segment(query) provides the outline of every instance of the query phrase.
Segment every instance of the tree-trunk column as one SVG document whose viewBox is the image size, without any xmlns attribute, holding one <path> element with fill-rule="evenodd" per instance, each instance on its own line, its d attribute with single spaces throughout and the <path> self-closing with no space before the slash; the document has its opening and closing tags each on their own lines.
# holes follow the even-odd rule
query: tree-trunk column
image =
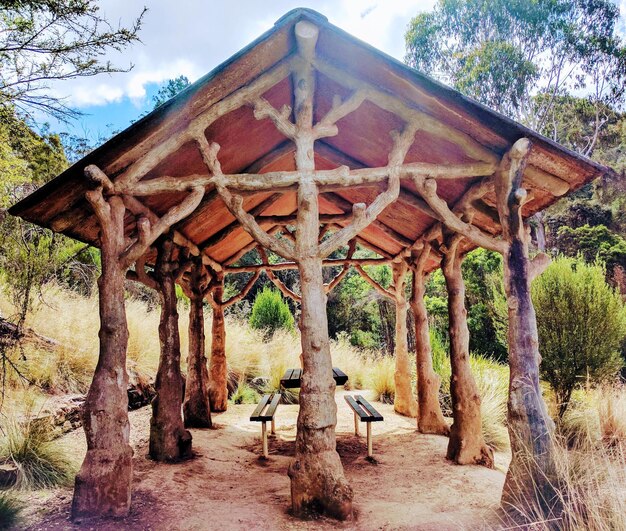
<svg viewBox="0 0 626 531">
<path fill-rule="evenodd" d="M 294 111 L 298 133 L 296 144 L 296 166 L 301 175 L 296 199 L 298 205 L 296 243 L 295 247 L 301 284 L 301 310 L 300 325 L 303 362 L 295 457 L 289 468 L 291 483 L 292 507 L 294 514 L 301 516 L 313 509 L 342 520 L 352 517 L 352 490 L 345 477 L 336 446 L 335 431 L 337 406 L 334 398 L 335 384 L 333 379 L 326 310 L 326 297 L 322 273 L 322 260 L 319 254 L 319 217 L 318 190 L 311 175 L 315 167 L 314 159 L 313 112 L 314 74 L 310 60 L 313 56 L 318 34 L 317 27 L 301 21 L 296 27 L 296 36 L 300 52 L 300 62 L 295 66 L 292 79 L 294 90 Z"/>
<path fill-rule="evenodd" d="M 151 420 L 149 455 L 156 461 L 174 461 L 191 457 L 191 435 L 184 427 L 181 409 L 183 389 L 180 367 L 180 344 L 176 292 L 173 272 L 175 265 L 172 261 L 173 243 L 170 238 L 162 238 L 159 244 L 155 274 L 161 297 L 161 314 L 159 326 L 159 336 L 161 348 L 160 360 L 155 382 L 156 395 L 152 403 L 153 414 Z"/>
<path fill-rule="evenodd" d="M 200 286 L 202 269 L 202 262 L 198 261 L 192 266 L 190 288 L 189 335 L 189 353 L 187 362 L 188 368 L 185 389 L 185 397 L 183 405 L 184 425 L 188 428 L 208 428 L 212 426 L 208 392 L 209 376 L 205 351 L 204 315 L 203 307 L 204 297 Z"/>
<path fill-rule="evenodd" d="M 212 331 L 212 342 L 210 364 L 209 397 L 211 411 L 216 412 L 223 412 L 227 410 L 228 390 L 227 384 L 228 374 L 228 370 L 226 358 L 226 334 L 224 312 L 224 306 L 222 305 L 223 293 L 223 273 L 217 273 L 217 282 L 212 294 L 215 304 L 213 308 Z"/>
<path fill-rule="evenodd" d="M 119 257 L 124 247 L 124 206 L 119 196 L 108 199 L 107 220 L 100 218 L 102 272 L 98 282 L 100 323 L 99 338 L 100 342 L 99 357 L 93 380 L 86 398 L 83 411 L 83 424 L 87 441 L 87 452 L 79 472 L 76 477 L 72 509 L 72 518 L 106 515 L 125 516 L 130 510 L 132 475 L 132 460 L 133 452 L 129 444 L 130 425 L 128 418 L 128 406 L 126 360 L 128 334 L 124 298 L 125 269 L 120 265 Z M 99 200 L 104 203 L 100 192 Z"/>
<path fill-rule="evenodd" d="M 405 279 L 407 271 L 406 262 L 392 263 L 395 300 L 395 367 L 394 378 L 395 386 L 394 409 L 398 414 L 414 418 L 418 415 L 418 405 L 412 389 L 411 378 L 411 372 L 408 352 L 407 329 L 407 301 L 405 293 Z"/>
<path fill-rule="evenodd" d="M 508 333 L 510 377 L 508 407 L 508 428 L 511 441 L 512 457 L 505 482 L 502 499 L 505 508 L 525 499 L 534 499 L 551 510 L 553 517 L 558 517 L 561 509 L 557 492 L 559 487 L 555 471 L 553 439 L 554 425 L 548 414 L 539 385 L 539 372 L 540 358 L 536 317 L 530 294 L 530 283 L 540 264 L 546 265 L 549 260 L 539 260 L 534 264 L 528 259 L 528 234 L 523 223 L 521 210 L 527 194 L 521 187 L 523 174 L 530 151 L 530 144 L 526 138 L 516 142 L 503 162 L 503 169 L 496 174 L 495 184 L 498 210 L 503 231 L 503 238 L 509 242 L 509 249 L 504 255 L 504 281 L 507 298 L 509 326 Z"/>
<path fill-rule="evenodd" d="M 469 334 L 465 304 L 465 288 L 461 270 L 462 259 L 457 251 L 458 239 L 454 236 L 449 236 L 446 240 L 446 249 L 442 268 L 447 288 L 448 298 L 450 348 L 450 358 L 452 373 L 450 386 L 453 410 L 453 423 L 450 429 L 450 438 L 446 457 L 458 464 L 478 464 L 493 468 L 493 451 L 485 444 L 482 434 L 482 427 L 480 407 L 481 403 L 479 392 L 471 372 L 469 356 Z"/>
<path fill-rule="evenodd" d="M 411 301 L 411 307 L 414 315 L 415 327 L 416 358 L 418 389 L 418 400 L 419 404 L 417 425 L 419 432 L 432 434 L 449 435 L 449 428 L 443 416 L 439 400 L 440 378 L 433 369 L 432 356 L 427 309 L 424 301 L 425 291 L 425 276 L 420 272 L 413 273 L 413 285 Z"/>
</svg>

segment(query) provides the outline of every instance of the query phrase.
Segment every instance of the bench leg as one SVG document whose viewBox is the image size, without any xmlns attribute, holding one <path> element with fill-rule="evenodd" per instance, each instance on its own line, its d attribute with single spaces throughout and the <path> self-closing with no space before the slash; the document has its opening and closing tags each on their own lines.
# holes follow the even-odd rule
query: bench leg
<svg viewBox="0 0 626 531">
<path fill-rule="evenodd" d="M 354 419 L 355 431 L 355 435 L 359 436 L 359 420 L 360 420 L 356 412 L 354 412 Z"/>
<path fill-rule="evenodd" d="M 272 416 L 271 425 L 271 434 L 274 435 L 276 434 L 275 427 L 275 420 Z"/>
<path fill-rule="evenodd" d="M 266 460 L 268 457 L 268 441 L 267 430 L 266 421 L 262 421 L 262 434 L 263 452 L 263 456 Z"/>
<path fill-rule="evenodd" d="M 372 438 L 371 427 L 372 423 L 371 422 L 367 422 L 367 449 L 368 457 L 372 457 L 373 453 L 372 442 Z"/>
</svg>

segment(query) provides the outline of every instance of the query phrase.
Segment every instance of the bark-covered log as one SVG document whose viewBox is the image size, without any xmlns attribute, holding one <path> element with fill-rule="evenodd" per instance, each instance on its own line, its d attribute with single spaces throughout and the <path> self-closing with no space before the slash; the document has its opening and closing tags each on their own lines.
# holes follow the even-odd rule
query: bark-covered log
<svg viewBox="0 0 626 531">
<path fill-rule="evenodd" d="M 185 389 L 185 396 L 183 405 L 184 425 L 188 428 L 209 428 L 212 424 L 208 392 L 209 376 L 205 351 L 204 314 L 203 306 L 204 300 L 204 294 L 201 286 L 202 278 L 202 262 L 197 259 L 192 266 L 189 290 L 190 305 L 189 316 L 189 351 L 187 363 L 187 373 Z"/>
<path fill-rule="evenodd" d="M 392 263 L 394 287 L 395 308 L 396 312 L 395 323 L 395 367 L 394 378 L 395 386 L 394 409 L 398 414 L 414 418 L 418 416 L 418 405 L 412 389 L 411 374 L 408 351 L 407 334 L 407 301 L 405 291 L 406 275 L 408 267 L 406 263 L 402 261 Z"/>
<path fill-rule="evenodd" d="M 152 403 L 152 414 L 150 432 L 149 453 L 152 459 L 159 461 L 174 461 L 191 457 L 191 435 L 184 427 L 182 415 L 182 405 L 183 383 L 180 368 L 180 344 L 174 272 L 176 265 L 172 260 L 173 241 L 166 236 L 159 241 L 155 274 L 161 297 L 161 314 L 159 326 L 159 336 L 161 349 L 159 365 L 155 382 L 156 396 Z"/>
<path fill-rule="evenodd" d="M 129 432 L 126 357 L 128 334 L 124 300 L 125 269 L 120 264 L 119 257 L 125 246 L 124 233 L 124 217 L 125 209 L 121 199 L 115 196 L 105 201 L 101 188 L 88 192 L 86 196 L 94 208 L 100 224 L 100 237 L 102 273 L 98 281 L 101 328 L 99 333 L 100 347 L 98 363 L 84 406 L 83 423 L 87 441 L 87 452 L 80 470 L 76 477 L 72 509 L 73 519 L 102 515 L 125 516 L 130 510 L 132 475 L 132 460 L 133 452 L 129 444 Z"/>
<path fill-rule="evenodd" d="M 222 303 L 223 295 L 223 274 L 217 274 L 215 285 L 211 293 L 214 303 L 213 309 L 212 330 L 212 341 L 210 362 L 209 395 L 210 406 L 213 412 L 222 412 L 227 410 L 228 390 L 227 384 L 228 378 L 228 372 L 226 356 L 226 334 L 224 314 L 224 307 Z"/>
<path fill-rule="evenodd" d="M 536 317 L 530 294 L 530 281 L 536 272 L 528 255 L 528 234 L 523 224 L 521 209 L 527 194 L 520 187 L 530 146 L 528 140 L 522 139 L 515 144 L 503 162 L 503 168 L 497 173 L 495 182 L 498 209 L 505 239 L 510 242 L 510 247 L 504 255 L 504 279 L 508 308 L 509 325 L 508 334 L 510 375 L 508 409 L 508 425 L 512 451 L 512 460 L 507 473 L 502 499 L 505 508 L 518 501 L 529 497 L 548 507 L 557 518 L 560 511 L 559 498 L 555 493 L 559 486 L 555 476 L 553 437 L 554 425 L 548 414 L 539 385 L 539 369 L 540 359 Z M 538 255 L 536 262 L 545 266 L 547 262 L 544 255 Z"/>
<path fill-rule="evenodd" d="M 445 241 L 446 248 L 442 268 L 445 279 L 448 296 L 450 351 L 450 358 L 452 373 L 450 386 L 453 410 L 453 423 L 450 429 L 450 438 L 446 457 L 458 464 L 478 464 L 493 468 L 493 452 L 486 444 L 483 437 L 480 406 L 481 400 L 479 392 L 471 372 L 469 356 L 469 332 L 467 324 L 467 312 L 465 306 L 465 288 L 461 270 L 462 256 L 457 252 L 459 239 L 456 235 L 447 234 Z"/>
<path fill-rule="evenodd" d="M 318 241 L 319 233 L 319 217 L 318 190 L 311 175 L 315 168 L 313 147 L 314 137 L 308 133 L 296 138 L 296 164 L 301 176 L 297 195 L 298 209 L 298 228 L 295 247 L 299 268 L 302 298 L 300 321 L 303 369 L 300 396 L 300 410 L 298 415 L 295 460 L 289 465 L 293 514 L 301 516 L 313 509 L 342 520 L 352 518 L 352 490 L 345 477 L 336 446 L 335 431 L 337 406 L 334 398 L 335 384 L 333 380 L 326 311 L 326 299 Z M 293 73 L 296 124 L 301 131 L 310 131 L 312 126 L 313 108 L 314 75 L 310 62 L 314 54 L 318 31 L 314 25 L 301 20 L 295 28 L 301 62 Z"/>
<path fill-rule="evenodd" d="M 415 324 L 416 357 L 417 375 L 418 399 L 419 404 L 417 426 L 419 432 L 432 434 L 449 435 L 449 428 L 443 416 L 439 400 L 440 378 L 433 369 L 432 354 L 429 329 L 428 316 L 424 299 L 425 291 L 425 276 L 419 268 L 413 275 L 413 286 L 411 300 L 411 308 L 413 312 Z"/>
</svg>

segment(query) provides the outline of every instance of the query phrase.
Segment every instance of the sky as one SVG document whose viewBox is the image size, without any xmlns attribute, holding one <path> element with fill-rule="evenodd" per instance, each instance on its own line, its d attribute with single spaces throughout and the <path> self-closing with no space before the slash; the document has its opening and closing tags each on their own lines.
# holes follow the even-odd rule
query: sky
<svg viewBox="0 0 626 531">
<path fill-rule="evenodd" d="M 436 0 L 275 0 L 271 1 L 239 0 L 143 0 L 102 0 L 100 4 L 102 13 L 110 22 L 129 24 L 145 4 L 148 8 L 140 34 L 141 43 L 137 43 L 120 53 L 115 52 L 108 57 L 119 67 L 134 65 L 130 72 L 71 80 L 57 83 L 50 88 L 53 93 L 64 98 L 66 103 L 82 112 L 83 116 L 69 124 L 61 124 L 47 118 L 52 130 L 89 138 L 93 141 L 110 137 L 112 133 L 123 129 L 139 116 L 153 107 L 152 97 L 163 83 L 180 75 L 186 75 L 192 82 L 213 69 L 270 28 L 285 13 L 297 7 L 309 7 L 325 15 L 331 23 L 402 61 L 404 54 L 404 33 L 411 18 L 420 12 L 430 10 Z"/>
</svg>

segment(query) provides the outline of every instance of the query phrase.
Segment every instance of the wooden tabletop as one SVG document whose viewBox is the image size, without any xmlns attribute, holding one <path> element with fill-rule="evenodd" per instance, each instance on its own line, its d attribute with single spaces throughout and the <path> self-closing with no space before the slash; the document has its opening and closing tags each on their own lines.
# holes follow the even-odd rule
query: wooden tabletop
<svg viewBox="0 0 626 531">
<path fill-rule="evenodd" d="M 301 383 L 302 369 L 298 368 L 287 369 L 280 381 L 281 386 L 284 388 L 301 388 Z M 348 380 L 348 376 L 341 370 L 335 367 L 333 370 L 333 377 L 337 385 L 344 385 Z"/>
</svg>

